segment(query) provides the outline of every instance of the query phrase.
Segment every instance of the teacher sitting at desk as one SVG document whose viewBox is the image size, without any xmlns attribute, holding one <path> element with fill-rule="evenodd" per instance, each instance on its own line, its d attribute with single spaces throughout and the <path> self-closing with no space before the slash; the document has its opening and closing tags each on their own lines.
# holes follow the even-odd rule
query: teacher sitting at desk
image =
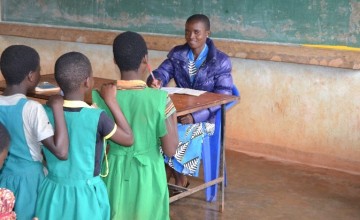
<svg viewBox="0 0 360 220">
<path fill-rule="evenodd" d="M 209 37 L 210 33 L 210 22 L 207 16 L 200 14 L 194 14 L 188 18 L 185 24 L 185 35 L 186 43 L 183 45 L 175 46 L 169 53 L 166 60 L 153 72 L 155 79 L 149 76 L 147 82 L 149 86 L 156 88 L 167 85 L 171 79 L 174 79 L 177 87 L 188 88 L 223 94 L 232 94 L 232 90 L 233 82 L 231 74 L 232 67 L 231 62 L 228 56 L 216 48 L 213 42 Z M 210 108 L 201 110 L 193 113 L 178 117 L 178 121 L 179 145 L 175 155 L 170 158 L 165 155 L 166 170 L 168 182 L 172 176 L 175 178 L 175 184 L 180 186 L 187 187 L 189 183 L 185 175 L 198 176 L 201 158 L 203 138 L 207 135 L 211 135 L 214 131 L 214 116 L 220 106 Z"/>
</svg>

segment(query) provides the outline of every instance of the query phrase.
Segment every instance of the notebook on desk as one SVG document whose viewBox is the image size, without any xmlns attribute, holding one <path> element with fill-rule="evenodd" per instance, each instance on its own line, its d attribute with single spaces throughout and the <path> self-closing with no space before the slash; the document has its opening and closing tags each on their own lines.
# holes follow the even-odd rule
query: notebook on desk
<svg viewBox="0 0 360 220">
<path fill-rule="evenodd" d="M 60 91 L 60 87 L 57 86 L 57 85 L 44 81 L 46 82 L 40 82 L 35 88 L 35 92 L 58 92 Z"/>
<path fill-rule="evenodd" d="M 200 96 L 202 94 L 206 92 L 206 91 L 190 89 L 188 88 L 171 87 L 163 87 L 160 89 L 169 93 L 167 94 L 184 94 L 196 96 Z"/>
</svg>

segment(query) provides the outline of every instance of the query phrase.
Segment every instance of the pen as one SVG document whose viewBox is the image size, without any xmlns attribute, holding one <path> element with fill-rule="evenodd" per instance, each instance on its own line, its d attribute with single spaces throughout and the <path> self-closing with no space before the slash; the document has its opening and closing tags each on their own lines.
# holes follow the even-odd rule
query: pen
<svg viewBox="0 0 360 220">
<path fill-rule="evenodd" d="M 153 73 L 149 64 L 148 62 L 147 65 L 147 66 L 150 73 L 153 79 L 154 82 L 156 80 L 154 75 L 153 74 Z"/>
</svg>

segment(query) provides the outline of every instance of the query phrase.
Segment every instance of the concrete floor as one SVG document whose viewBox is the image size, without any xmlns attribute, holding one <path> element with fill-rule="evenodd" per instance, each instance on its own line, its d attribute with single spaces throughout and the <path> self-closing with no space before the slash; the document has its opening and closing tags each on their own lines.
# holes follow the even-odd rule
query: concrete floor
<svg viewBox="0 0 360 220">
<path fill-rule="evenodd" d="M 305 165 L 279 162 L 280 161 L 270 161 L 263 158 L 253 157 L 234 151 L 226 151 L 227 165 L 228 185 L 225 189 L 225 208 L 223 213 L 219 213 L 220 198 L 219 196 L 217 202 L 207 203 L 205 199 L 204 191 L 201 191 L 187 197 L 174 202 L 170 204 L 170 214 L 172 220 L 198 219 L 214 220 L 221 219 L 270 220 L 271 219 L 287 220 L 360 220 L 360 176 L 350 174 L 326 169 L 310 167 Z M 198 178 L 190 178 L 191 187 L 198 185 L 202 180 L 201 176 Z"/>
</svg>

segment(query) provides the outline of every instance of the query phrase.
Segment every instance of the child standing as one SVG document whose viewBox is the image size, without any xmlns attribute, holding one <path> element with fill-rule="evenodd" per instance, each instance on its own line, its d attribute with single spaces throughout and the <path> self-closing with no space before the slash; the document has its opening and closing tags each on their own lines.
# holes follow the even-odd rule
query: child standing
<svg viewBox="0 0 360 220">
<path fill-rule="evenodd" d="M 14 220 L 16 219 L 16 215 L 13 209 L 15 201 L 15 198 L 13 193 L 9 190 L 5 188 L 0 188 L 0 219 L 5 220 Z M 8 132 L 6 128 L 0 122 L 0 169 L 2 168 L 4 161 L 6 158 L 8 154 L 8 150 L 10 142 L 10 137 Z"/>
<path fill-rule="evenodd" d="M 108 155 L 110 171 L 108 176 L 104 178 L 109 193 L 111 209 L 111 219 L 117 220 L 122 219 L 142 220 L 145 219 L 169 219 L 169 197 L 163 157 L 160 151 L 159 146 L 166 155 L 170 156 L 174 155 L 178 142 L 175 107 L 166 92 L 156 89 L 148 88 L 145 82 L 141 80 L 143 74 L 147 72 L 148 58 L 147 47 L 145 42 L 141 35 L 133 32 L 125 32 L 116 37 L 113 44 L 114 59 L 120 70 L 121 74 L 121 80 L 118 80 L 117 84 L 120 88 L 116 93 L 116 98 L 132 128 L 134 133 L 134 143 L 129 149 L 112 142 L 109 143 L 110 147 Z M 93 101 L 100 107 L 105 109 L 111 115 L 112 106 L 106 105 L 96 92 L 93 92 Z M 116 90 L 115 86 L 109 85 L 102 92 L 102 96 L 110 95 L 115 97 L 113 91 Z"/>
<path fill-rule="evenodd" d="M 8 129 L 11 139 L 9 150 L 9 155 L 0 172 L 0 186 L 8 189 L 14 192 L 16 198 L 15 207 L 15 211 L 19 220 L 28 220 L 34 217 L 36 203 L 38 191 L 40 184 L 44 178 L 40 142 L 61 159 L 67 159 L 68 143 L 68 139 L 66 126 L 63 114 L 62 104 L 63 100 L 61 96 L 55 96 L 50 99 L 48 103 L 54 111 L 56 121 L 55 126 L 55 134 L 42 105 L 35 101 L 26 99 L 26 92 L 33 90 L 38 83 L 40 78 L 40 58 L 37 52 L 33 48 L 23 45 L 14 45 L 5 49 L 2 53 L 0 63 L 1 71 L 5 79 L 7 87 L 2 95 L 0 95 L 0 121 Z"/>
<path fill-rule="evenodd" d="M 115 100 L 107 105 L 114 106 L 113 111 L 116 123 L 102 110 L 91 107 L 84 100 L 85 94 L 93 88 L 92 68 L 90 62 L 86 56 L 77 52 L 68 52 L 57 59 L 55 66 L 55 78 L 57 82 L 64 94 L 64 109 L 65 119 L 68 127 L 70 143 L 69 149 L 68 160 L 64 161 L 59 160 L 50 152 L 46 148 L 44 152 L 47 162 L 49 173 L 41 186 L 36 213 L 39 219 L 49 219 L 54 220 L 59 219 L 84 219 L 105 220 L 110 219 L 110 209 L 108 196 L 105 185 L 100 176 L 100 169 L 103 158 L 105 147 L 104 143 L 105 139 L 110 139 L 115 142 L 125 146 L 129 146 L 133 144 L 133 137 L 132 132 L 128 124 Z M 45 108 L 53 124 L 51 109 Z"/>
</svg>

